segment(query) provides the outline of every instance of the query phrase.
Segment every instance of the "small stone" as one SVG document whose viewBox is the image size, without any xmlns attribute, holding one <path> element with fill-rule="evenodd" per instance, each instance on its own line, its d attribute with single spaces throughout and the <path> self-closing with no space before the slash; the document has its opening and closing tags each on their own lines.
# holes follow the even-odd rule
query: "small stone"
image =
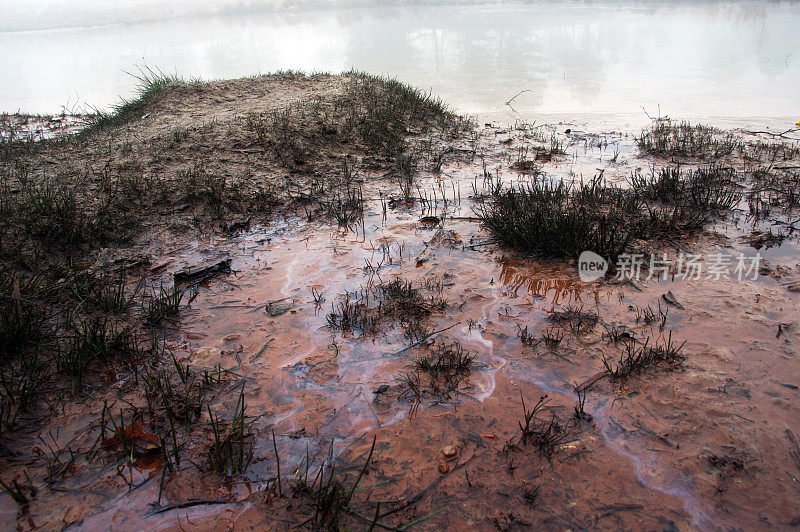
<svg viewBox="0 0 800 532">
<path fill-rule="evenodd" d="M 292 310 L 293 306 L 292 304 L 269 303 L 265 308 L 267 314 L 273 317 L 280 316 Z"/>
<path fill-rule="evenodd" d="M 193 364 L 202 366 L 207 365 L 212 365 L 213 361 L 218 361 L 221 355 L 221 350 L 215 347 L 200 347 L 191 352 L 190 360 Z"/>
<path fill-rule="evenodd" d="M 447 474 L 450 470 L 450 466 L 447 462 L 441 461 L 440 461 L 437 467 L 438 471 L 442 474 Z"/>
<path fill-rule="evenodd" d="M 442 454 L 447 458 L 452 458 L 456 456 L 457 454 L 457 450 L 455 446 L 451 445 L 448 445 L 442 448 Z"/>
</svg>

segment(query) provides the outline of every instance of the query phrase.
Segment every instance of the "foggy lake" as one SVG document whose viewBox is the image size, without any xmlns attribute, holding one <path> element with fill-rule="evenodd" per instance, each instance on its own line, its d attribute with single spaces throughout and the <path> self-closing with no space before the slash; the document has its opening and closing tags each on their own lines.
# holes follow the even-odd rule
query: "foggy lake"
<svg viewBox="0 0 800 532">
<path fill-rule="evenodd" d="M 89 106 L 103 108 L 134 94 L 136 67 L 146 66 L 190 78 L 210 79 L 238 77 L 287 69 L 337 72 L 353 68 L 392 76 L 436 93 L 458 111 L 498 119 L 584 115 L 613 116 L 616 120 L 662 114 L 695 120 L 727 117 L 735 122 L 755 118 L 796 121 L 800 114 L 800 5 L 791 3 L 741 2 L 580 2 L 576 1 L 511 3 L 365 6 L 330 3 L 290 7 L 236 2 L 166 2 L 158 0 L 128 2 L 125 7 L 96 2 L 4 0 L 4 21 L 0 22 L 0 54 L 3 74 L 0 78 L 0 111 L 50 113 Z"/>
</svg>

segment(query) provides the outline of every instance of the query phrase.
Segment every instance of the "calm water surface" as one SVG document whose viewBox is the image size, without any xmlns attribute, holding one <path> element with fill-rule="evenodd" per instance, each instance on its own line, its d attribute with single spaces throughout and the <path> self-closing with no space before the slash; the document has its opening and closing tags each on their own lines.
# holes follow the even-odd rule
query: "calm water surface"
<svg viewBox="0 0 800 532">
<path fill-rule="evenodd" d="M 443 4 L 413 7 L 323 7 L 299 10 L 251 9 L 245 13 L 208 4 L 199 11 L 179 2 L 135 0 L 114 10 L 106 3 L 52 1 L 31 9 L 29 1 L 4 0 L 9 15 L 0 25 L 0 111 L 51 112 L 86 104 L 103 108 L 133 93 L 135 81 L 128 73 L 141 64 L 186 76 L 207 79 L 235 77 L 284 69 L 336 72 L 353 68 L 391 75 L 439 94 L 457 110 L 489 119 L 545 119 L 587 116 L 636 120 L 659 114 L 696 120 L 714 120 L 726 116 L 731 123 L 768 122 L 789 127 L 800 117 L 800 4 L 755 2 L 636 2 L 630 1 L 505 3 L 486 5 Z M 192 18 L 175 18 L 191 11 Z"/>
</svg>

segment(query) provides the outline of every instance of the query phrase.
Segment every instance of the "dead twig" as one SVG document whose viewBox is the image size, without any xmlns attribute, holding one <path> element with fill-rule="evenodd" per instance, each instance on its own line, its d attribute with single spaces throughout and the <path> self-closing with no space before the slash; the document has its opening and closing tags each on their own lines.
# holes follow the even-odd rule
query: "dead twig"
<svg viewBox="0 0 800 532">
<path fill-rule="evenodd" d="M 239 506 L 242 504 L 236 501 L 219 500 L 193 499 L 182 503 L 172 505 L 162 508 L 157 509 L 147 514 L 146 517 L 148 517 L 168 512 L 173 510 L 205 505 L 235 505 Z"/>
<path fill-rule="evenodd" d="M 792 431 L 787 428 L 785 432 L 792 446 L 789 452 L 790 456 L 794 462 L 797 467 L 800 468 L 800 446 Z"/>
</svg>

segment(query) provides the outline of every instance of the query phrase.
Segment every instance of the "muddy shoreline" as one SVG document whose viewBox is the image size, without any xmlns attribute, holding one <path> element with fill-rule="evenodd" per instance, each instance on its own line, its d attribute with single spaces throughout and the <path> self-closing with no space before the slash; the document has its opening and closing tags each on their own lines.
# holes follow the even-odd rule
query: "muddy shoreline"
<svg viewBox="0 0 800 532">
<path fill-rule="evenodd" d="M 637 135 L 576 130 L 572 125 L 477 124 L 452 113 L 434 97 L 390 80 L 354 73 L 342 76 L 282 74 L 207 83 L 153 78 L 140 98 L 94 121 L 84 132 L 37 140 L 2 141 L 4 236 L 2 241 L 3 381 L 0 444 L 2 529 L 334 528 L 511 529 L 714 529 L 797 526 L 800 465 L 800 387 L 797 355 L 800 278 L 797 225 L 798 134 L 704 129 L 663 120 Z M 697 256 L 707 272 L 716 256 L 760 258 L 754 275 L 686 277 L 674 262 L 661 274 L 651 266 L 635 279 L 620 277 L 614 262 L 605 278 L 582 282 L 570 243 L 584 243 L 577 234 L 557 247 L 529 243 L 541 226 L 508 237 L 499 205 L 524 200 L 548 221 L 610 228 L 602 243 L 617 255 Z M 554 189 L 561 182 L 575 184 L 557 200 L 540 200 Z"/>
</svg>

